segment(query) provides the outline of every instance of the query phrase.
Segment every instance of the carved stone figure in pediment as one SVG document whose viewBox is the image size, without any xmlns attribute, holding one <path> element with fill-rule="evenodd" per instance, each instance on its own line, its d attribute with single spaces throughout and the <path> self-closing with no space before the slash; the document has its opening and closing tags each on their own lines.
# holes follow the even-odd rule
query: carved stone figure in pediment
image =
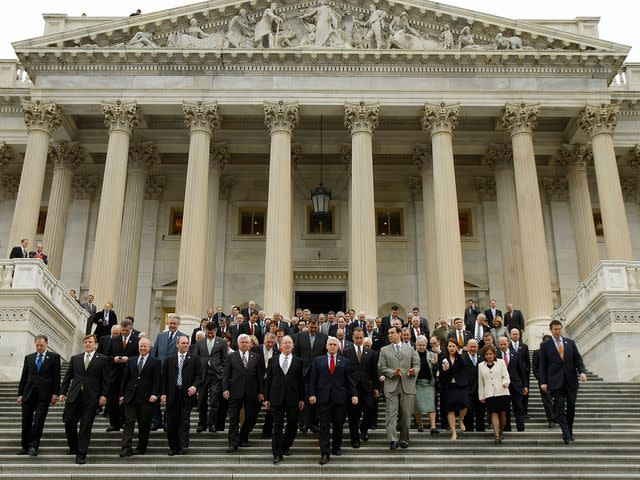
<svg viewBox="0 0 640 480">
<path fill-rule="evenodd" d="M 254 45 L 257 47 L 272 47 L 276 44 L 273 29 L 273 23 L 277 23 L 276 35 L 278 34 L 279 28 L 283 21 L 282 17 L 276 15 L 277 5 L 275 2 L 263 12 L 261 20 L 256 25 L 254 36 Z"/>
<path fill-rule="evenodd" d="M 481 49 L 482 47 L 476 44 L 473 36 L 471 33 L 469 26 L 465 26 L 461 31 L 460 35 L 458 39 L 458 49 Z"/>
<path fill-rule="evenodd" d="M 510 49 L 514 50 L 523 48 L 522 41 L 519 37 L 515 36 L 509 37 L 505 37 L 499 32 L 495 38 L 495 45 L 496 49 Z"/>
<path fill-rule="evenodd" d="M 283 21 L 279 30 L 274 38 L 275 46 L 276 48 L 293 47 L 291 41 L 299 35 L 296 32 L 292 30 L 287 21 Z"/>
<path fill-rule="evenodd" d="M 438 42 L 422 36 L 417 30 L 410 26 L 407 13 L 403 12 L 399 17 L 395 17 L 389 24 L 390 33 L 387 44 L 387 48 L 395 48 L 415 50 L 430 49 L 435 49 L 439 48 Z"/>
<path fill-rule="evenodd" d="M 190 27 L 188 28 L 186 33 L 171 33 L 168 38 L 168 46 L 172 48 L 185 49 L 191 48 L 204 49 L 214 49 L 222 47 L 222 42 L 219 36 L 205 33 L 198 25 L 198 21 L 194 18 L 190 20 Z"/>
<path fill-rule="evenodd" d="M 299 47 L 306 47 L 315 45 L 316 37 L 316 27 L 314 24 L 310 24 L 304 23 L 306 29 L 307 29 L 308 33 L 302 37 L 300 42 Z"/>
<path fill-rule="evenodd" d="M 454 45 L 454 36 L 449 24 L 445 24 L 442 32 L 439 37 L 441 49 L 453 49 Z"/>
<path fill-rule="evenodd" d="M 326 0 L 320 0 L 319 6 L 309 9 L 302 15 L 297 17 L 302 20 L 315 18 L 315 35 L 314 46 L 319 47 L 327 47 L 339 45 L 343 43 L 340 38 L 340 16 L 334 11 L 332 7 L 328 5 Z"/>
<path fill-rule="evenodd" d="M 233 17 L 230 21 L 228 27 L 228 31 L 225 37 L 224 48 L 234 47 L 237 48 L 251 48 L 253 44 L 251 37 L 254 35 L 249 24 L 246 8 L 240 9 L 239 14 Z"/>
<path fill-rule="evenodd" d="M 364 36 L 364 42 L 366 47 L 379 49 L 383 47 L 383 41 L 384 19 L 387 15 L 387 13 L 376 8 L 375 4 L 371 4 L 369 8 L 371 12 L 369 18 L 366 22 L 357 21 L 362 27 L 368 27 L 368 30 Z M 373 39 L 376 42 L 372 42 Z"/>
<path fill-rule="evenodd" d="M 140 31 L 135 34 L 132 38 L 126 45 L 127 47 L 140 48 L 145 47 L 158 48 L 158 45 L 153 42 L 152 38 L 152 34 L 149 32 L 144 32 Z"/>
</svg>

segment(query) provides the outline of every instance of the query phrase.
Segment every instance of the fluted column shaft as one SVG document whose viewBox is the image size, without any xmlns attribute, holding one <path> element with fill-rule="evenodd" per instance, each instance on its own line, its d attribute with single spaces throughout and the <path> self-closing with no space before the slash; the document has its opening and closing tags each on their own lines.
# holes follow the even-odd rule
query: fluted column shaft
<svg viewBox="0 0 640 480">
<path fill-rule="evenodd" d="M 184 323 L 197 325 L 202 315 L 203 295 L 203 286 L 205 274 L 205 265 L 204 258 L 207 247 L 207 209 L 209 166 L 209 154 L 212 135 L 215 129 L 219 128 L 221 119 L 218 110 L 217 103 L 207 103 L 199 102 L 195 104 L 184 104 L 183 109 L 190 134 L 190 141 L 186 182 L 182 231 L 180 249 L 176 303 L 176 311 Z"/>
<path fill-rule="evenodd" d="M 525 317 L 528 323 L 545 323 L 553 311 L 551 284 L 543 218 L 533 144 L 532 132 L 537 120 L 539 109 L 537 105 L 506 104 L 503 123 L 511 135 L 517 201 L 518 219 L 520 230 L 521 255 L 526 297 L 526 310 Z"/>
<path fill-rule="evenodd" d="M 59 127 L 61 110 L 55 103 L 43 103 L 39 101 L 24 101 L 22 105 L 27 127 L 27 143 L 19 186 L 8 244 L 8 254 L 14 246 L 19 244 L 21 239 L 26 238 L 31 242 L 31 246 L 35 246 L 35 239 L 45 176 L 48 149 L 52 132 Z"/>
<path fill-rule="evenodd" d="M 464 278 L 460 234 L 452 139 L 452 133 L 457 123 L 458 105 L 426 104 L 423 120 L 423 128 L 431 133 L 433 160 L 434 219 L 441 314 L 450 319 L 460 316 L 464 306 Z"/>
<path fill-rule="evenodd" d="M 352 143 L 351 183 L 350 190 L 350 233 L 349 304 L 358 311 L 364 311 L 369 319 L 378 316 L 378 288 L 376 238 L 372 143 L 373 133 L 378 125 L 379 104 L 345 103 L 345 126 L 350 130 Z"/>
<path fill-rule="evenodd" d="M 89 292 L 94 295 L 96 304 L 100 306 L 108 301 L 113 301 L 116 290 L 118 261 L 119 256 L 127 170 L 127 160 L 131 133 L 140 121 L 140 109 L 135 102 L 127 103 L 118 101 L 114 103 L 103 104 L 102 108 L 105 115 L 105 123 L 109 130 L 109 137 L 102 185 L 90 279 Z M 115 310 L 119 311 L 119 305 L 114 305 Z"/>
<path fill-rule="evenodd" d="M 581 116 L 581 127 L 587 132 L 591 139 L 597 186 L 608 260 L 632 260 L 633 256 L 629 230 L 615 154 L 613 139 L 613 133 L 617 119 L 618 107 L 614 105 L 599 105 L 595 106 L 587 106 Z"/>
<path fill-rule="evenodd" d="M 297 102 L 286 103 L 281 101 L 276 103 L 264 102 L 265 124 L 270 130 L 271 145 L 270 150 L 269 180 L 266 237 L 264 293 L 264 310 L 270 314 L 275 311 L 284 312 L 292 312 L 293 304 L 292 287 L 293 275 L 292 252 L 292 197 L 291 174 L 291 141 L 293 132 L 299 121 L 298 106 Z"/>
</svg>

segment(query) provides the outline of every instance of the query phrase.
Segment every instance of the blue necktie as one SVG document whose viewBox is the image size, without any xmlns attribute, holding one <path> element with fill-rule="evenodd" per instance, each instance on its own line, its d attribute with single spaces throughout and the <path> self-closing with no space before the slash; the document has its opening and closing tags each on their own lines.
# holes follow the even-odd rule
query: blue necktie
<svg viewBox="0 0 640 480">
<path fill-rule="evenodd" d="M 42 364 L 43 362 L 43 355 L 41 354 L 39 354 L 36 363 L 37 370 L 39 373 Z"/>
</svg>

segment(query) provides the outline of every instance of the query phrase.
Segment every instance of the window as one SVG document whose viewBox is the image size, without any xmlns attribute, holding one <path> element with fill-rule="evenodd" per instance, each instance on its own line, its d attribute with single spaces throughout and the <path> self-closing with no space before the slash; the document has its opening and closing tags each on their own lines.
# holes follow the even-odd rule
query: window
<svg viewBox="0 0 640 480">
<path fill-rule="evenodd" d="M 265 220 L 266 216 L 266 209 L 261 207 L 248 207 L 239 209 L 239 235 L 246 235 L 261 236 L 265 235 L 266 224 Z"/>
<path fill-rule="evenodd" d="M 181 235 L 183 223 L 183 208 L 170 208 L 169 235 Z"/>
<path fill-rule="evenodd" d="M 377 236 L 403 236 L 403 211 L 399 208 L 394 209 L 376 209 L 376 214 Z"/>
<path fill-rule="evenodd" d="M 324 217 L 319 217 L 315 215 L 311 206 L 307 207 L 308 227 L 308 234 L 334 234 L 335 232 L 334 228 L 335 218 L 335 207 L 330 207 L 328 215 Z"/>
<path fill-rule="evenodd" d="M 593 220 L 595 228 L 596 236 L 599 237 L 604 237 L 604 233 L 603 226 L 601 211 L 598 209 L 594 209 L 593 212 Z"/>
<path fill-rule="evenodd" d="M 46 222 L 47 214 L 48 210 L 47 207 L 41 207 L 39 211 L 38 221 L 37 225 L 37 229 L 36 233 L 39 235 L 44 234 Z M 35 248 L 35 243 L 34 246 Z"/>
<path fill-rule="evenodd" d="M 459 209 L 458 215 L 459 217 L 459 228 L 461 237 L 473 237 L 473 229 L 472 214 L 471 209 Z"/>
</svg>

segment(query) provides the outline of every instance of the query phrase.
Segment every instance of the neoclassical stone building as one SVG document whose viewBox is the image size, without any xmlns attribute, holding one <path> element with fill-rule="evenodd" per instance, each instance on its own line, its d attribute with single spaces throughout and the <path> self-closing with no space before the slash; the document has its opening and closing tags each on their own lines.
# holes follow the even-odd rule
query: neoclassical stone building
<svg viewBox="0 0 640 480">
<path fill-rule="evenodd" d="M 0 82 L 0 175 L 4 195 L 0 203 L 0 239 L 7 252 L 23 238 L 43 241 L 50 259 L 49 271 L 68 288 L 95 295 L 97 304 L 113 299 L 118 314 L 134 314 L 139 329 L 157 332 L 169 311 L 196 320 L 208 306 L 239 304 L 253 298 L 268 312 L 279 310 L 288 316 L 296 305 L 335 308 L 352 307 L 373 316 L 397 303 L 404 311 L 418 304 L 430 319 L 460 314 L 467 296 L 486 306 L 490 297 L 522 308 L 531 326 L 542 326 L 602 260 L 633 261 L 640 251 L 640 207 L 636 193 L 640 161 L 640 65 L 623 63 L 630 48 L 598 38 L 598 18 L 545 21 L 512 20 L 426 1 L 364 3 L 347 0 L 232 3 L 215 0 L 133 17 L 103 18 L 47 15 L 44 36 L 13 43 L 20 62 L 3 61 Z M 310 191 L 321 183 L 333 191 L 327 217 L 314 217 Z"/>
</svg>

